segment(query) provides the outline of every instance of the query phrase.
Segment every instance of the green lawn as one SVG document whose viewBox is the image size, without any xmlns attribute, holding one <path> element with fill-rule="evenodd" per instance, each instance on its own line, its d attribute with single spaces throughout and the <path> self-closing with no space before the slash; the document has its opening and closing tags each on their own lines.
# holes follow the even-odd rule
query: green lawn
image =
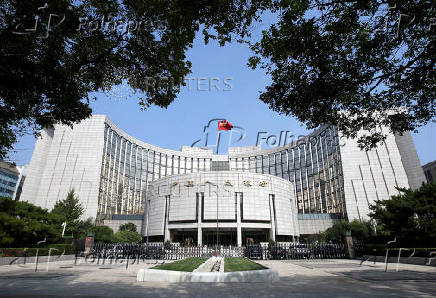
<svg viewBox="0 0 436 298">
<path fill-rule="evenodd" d="M 190 257 L 192 258 L 187 258 L 182 260 L 176 261 L 171 263 L 158 265 L 151 268 L 152 269 L 169 270 L 178 271 L 191 272 L 195 269 L 197 268 L 209 258 L 205 257 Z"/>
<path fill-rule="evenodd" d="M 224 268 L 225 272 L 245 271 L 252 270 L 258 270 L 267 269 L 267 268 L 257 263 L 245 258 L 235 257 L 231 257 L 233 258 L 225 258 L 224 261 Z"/>
</svg>

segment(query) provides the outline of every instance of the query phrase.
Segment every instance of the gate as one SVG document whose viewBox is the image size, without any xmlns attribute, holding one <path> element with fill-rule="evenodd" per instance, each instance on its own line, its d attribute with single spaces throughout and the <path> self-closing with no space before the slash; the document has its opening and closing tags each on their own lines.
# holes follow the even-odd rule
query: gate
<svg viewBox="0 0 436 298">
<path fill-rule="evenodd" d="M 251 259 L 266 260 L 288 260 L 331 259 L 346 258 L 346 252 L 344 244 L 322 243 L 298 244 L 290 243 L 286 243 L 271 245 L 250 245 L 246 247 L 225 246 L 221 246 L 216 249 L 213 247 L 199 246 L 185 247 L 177 245 L 164 245 L 160 243 L 138 244 L 124 244 L 120 243 L 110 244 L 103 244 L 97 243 L 91 250 L 88 257 L 107 259 L 137 258 L 138 259 L 177 260 L 189 257 L 210 257 L 218 253 L 219 256 L 228 257 L 246 257 Z"/>
</svg>

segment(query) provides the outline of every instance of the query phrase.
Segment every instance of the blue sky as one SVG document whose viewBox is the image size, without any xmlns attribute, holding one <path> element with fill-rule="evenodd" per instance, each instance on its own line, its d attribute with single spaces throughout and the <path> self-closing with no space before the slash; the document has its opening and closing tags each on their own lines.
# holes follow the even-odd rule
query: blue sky
<svg viewBox="0 0 436 298">
<path fill-rule="evenodd" d="M 247 67 L 247 61 L 251 54 L 247 46 L 235 42 L 224 47 L 220 47 L 212 40 L 208 45 L 204 45 L 201 38 L 197 38 L 192 49 L 188 53 L 188 58 L 192 63 L 191 88 L 184 87 L 176 100 L 166 109 L 152 107 L 145 111 L 141 111 L 137 101 L 137 96 L 126 86 L 119 86 L 105 94 L 99 92 L 97 101 L 91 103 L 94 114 L 107 114 L 114 123 L 131 135 L 143 141 L 160 147 L 178 150 L 183 145 L 189 146 L 196 140 L 203 136 L 203 128 L 212 118 L 225 118 L 233 124 L 244 128 L 246 132 L 246 137 L 235 145 L 240 146 L 255 145 L 259 130 L 267 132 L 261 136 L 273 135 L 279 135 L 281 131 L 288 131 L 295 136 L 307 134 L 308 130 L 294 118 L 282 116 L 272 111 L 262 102 L 258 98 L 259 92 L 270 82 L 263 70 L 252 70 Z M 436 136 L 436 124 L 432 123 L 420 129 L 418 133 L 413 135 L 417 151 L 422 164 L 435 160 Z M 35 141 L 33 136 L 26 136 L 21 138 L 15 147 L 17 153 L 11 154 L 10 159 L 19 165 L 26 164 L 30 161 Z M 213 88 L 209 90 L 208 82 L 213 76 L 221 80 L 218 84 L 220 90 Z M 265 25 L 257 25 L 256 32 L 264 29 Z M 223 135 L 225 142 L 230 135 L 227 131 Z M 222 82 L 226 77 L 232 88 Z M 200 81 L 200 91 L 197 86 L 200 77 L 207 78 Z M 224 147 L 219 153 L 226 152 Z"/>
</svg>

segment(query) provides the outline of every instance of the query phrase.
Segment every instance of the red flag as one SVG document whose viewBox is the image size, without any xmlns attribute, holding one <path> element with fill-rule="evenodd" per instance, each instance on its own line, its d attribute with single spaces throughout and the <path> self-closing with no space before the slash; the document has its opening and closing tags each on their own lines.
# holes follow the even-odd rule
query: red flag
<svg viewBox="0 0 436 298">
<path fill-rule="evenodd" d="M 233 125 L 229 122 L 225 120 L 223 120 L 218 122 L 218 128 L 219 132 L 221 130 L 231 130 L 233 127 Z"/>
</svg>

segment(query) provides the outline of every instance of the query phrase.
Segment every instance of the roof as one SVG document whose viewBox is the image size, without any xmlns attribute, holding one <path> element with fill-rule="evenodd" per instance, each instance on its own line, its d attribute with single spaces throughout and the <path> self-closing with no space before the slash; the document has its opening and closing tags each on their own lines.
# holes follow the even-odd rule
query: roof
<svg viewBox="0 0 436 298">
<path fill-rule="evenodd" d="M 18 175 L 19 175 L 19 172 L 17 168 L 14 164 L 8 162 L 2 161 L 0 161 L 0 169 L 5 170 L 13 174 Z"/>
<path fill-rule="evenodd" d="M 436 167 L 436 160 L 431 162 L 430 162 L 422 166 L 423 169 L 428 169 Z"/>
</svg>

